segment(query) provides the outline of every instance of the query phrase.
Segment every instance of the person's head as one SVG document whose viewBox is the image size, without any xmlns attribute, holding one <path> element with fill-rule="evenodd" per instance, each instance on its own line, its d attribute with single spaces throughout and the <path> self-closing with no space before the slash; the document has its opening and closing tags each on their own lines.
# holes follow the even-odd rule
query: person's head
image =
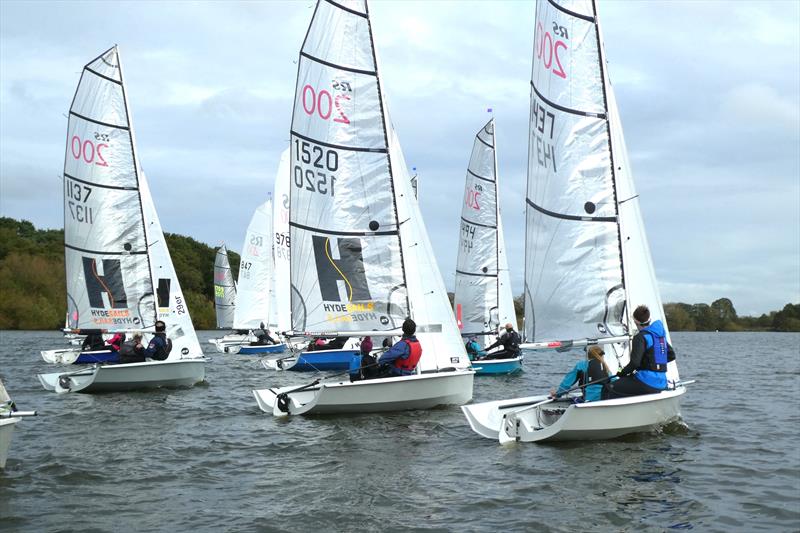
<svg viewBox="0 0 800 533">
<path fill-rule="evenodd" d="M 140 333 L 134 333 L 132 337 L 133 342 L 138 344 L 141 343 L 142 338 L 142 334 Z"/>
<path fill-rule="evenodd" d="M 470 341 L 468 342 L 477 342 L 477 337 L 475 336 L 470 336 L 468 340 Z"/>
<path fill-rule="evenodd" d="M 402 330 L 405 336 L 413 336 L 416 331 L 416 324 L 411 318 L 407 318 L 402 325 Z"/>
<path fill-rule="evenodd" d="M 604 352 L 602 348 L 598 345 L 590 345 L 587 350 L 587 357 L 590 361 L 593 359 L 599 361 L 602 365 L 606 373 L 610 373 L 610 370 L 606 363 L 604 359 Z"/>
<path fill-rule="evenodd" d="M 636 323 L 641 326 L 645 326 L 649 325 L 650 321 L 650 312 L 648 307 L 644 305 L 640 305 L 635 309 L 633 313 L 633 317 Z"/>
<path fill-rule="evenodd" d="M 506 331 L 509 332 L 513 331 L 514 329 L 514 327 L 512 323 L 507 323 L 505 326 Z"/>
<path fill-rule="evenodd" d="M 159 320 L 155 322 L 155 331 L 158 332 L 165 332 L 166 328 L 166 324 L 163 321 Z"/>
</svg>

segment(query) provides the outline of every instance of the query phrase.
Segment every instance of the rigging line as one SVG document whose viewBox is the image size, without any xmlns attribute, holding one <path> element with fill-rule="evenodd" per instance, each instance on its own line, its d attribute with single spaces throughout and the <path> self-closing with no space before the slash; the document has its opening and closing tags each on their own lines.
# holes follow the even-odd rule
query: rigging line
<svg viewBox="0 0 800 533">
<path fill-rule="evenodd" d="M 590 222 L 617 222 L 617 216 L 609 217 L 594 217 L 562 214 L 550 211 L 533 203 L 530 199 L 526 198 L 526 203 L 538 211 L 546 215 L 563 220 L 568 220 Z"/>
<path fill-rule="evenodd" d="M 340 149 L 348 151 L 365 152 L 373 153 L 388 154 L 388 148 L 378 148 L 352 147 L 329 143 L 312 138 L 301 134 L 291 129 L 290 134 L 307 141 L 323 146 L 336 149 Z"/>
<path fill-rule="evenodd" d="M 468 168 L 467 170 L 468 174 L 469 174 L 478 179 L 486 181 L 491 183 L 495 183 L 495 180 L 481 176 L 473 172 Z"/>
<path fill-rule="evenodd" d="M 618 204 L 619 205 L 620 205 L 629 201 L 635 199 L 639 197 L 639 194 L 637 194 L 624 200 L 619 201 Z"/>
<path fill-rule="evenodd" d="M 595 18 L 587 15 L 584 15 L 568 9 L 560 5 L 553 0 L 548 0 L 549 3 L 558 10 L 572 16 L 591 23 L 595 23 Z"/>
<path fill-rule="evenodd" d="M 546 104 L 558 110 L 571 114 L 588 117 L 592 117 L 604 120 L 608 119 L 606 113 L 600 113 L 586 112 L 566 107 L 551 101 L 539 92 L 532 80 L 531 81 L 531 86 L 535 94 Z"/>
<path fill-rule="evenodd" d="M 69 114 L 90 122 L 100 125 L 112 128 L 125 130 L 127 131 L 131 130 L 129 126 L 124 126 L 112 124 L 93 119 L 80 114 L 74 111 L 70 110 Z"/>
<path fill-rule="evenodd" d="M 308 59 L 314 62 L 339 70 L 341 70 L 358 74 L 373 76 L 377 76 L 377 73 L 374 71 L 365 70 L 347 66 L 337 64 L 323 60 L 301 50 L 300 56 Z"/>
<path fill-rule="evenodd" d="M 108 185 L 90 181 L 75 177 L 65 172 L 64 176 L 70 179 L 84 184 L 98 187 L 103 188 L 116 190 L 135 191 L 138 189 L 136 187 L 124 186 L 120 186 Z"/>
<path fill-rule="evenodd" d="M 338 267 L 332 258 L 330 252 L 330 238 L 328 237 L 325 242 L 325 249 L 326 255 L 328 259 L 331 264 L 342 277 L 347 286 L 349 291 L 348 296 L 348 302 L 352 302 L 352 294 L 353 292 L 351 284 L 345 275 Z"/>
</svg>

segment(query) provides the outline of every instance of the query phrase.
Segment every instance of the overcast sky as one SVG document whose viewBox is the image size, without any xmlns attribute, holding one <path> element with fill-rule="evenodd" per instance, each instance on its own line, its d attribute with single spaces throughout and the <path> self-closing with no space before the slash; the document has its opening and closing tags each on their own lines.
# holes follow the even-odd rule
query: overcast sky
<svg viewBox="0 0 800 533">
<path fill-rule="evenodd" d="M 281 151 L 287 146 L 298 54 L 315 2 L 16 2 L 0 1 L 0 213 L 52 229 L 63 226 L 61 174 L 63 170 L 67 112 L 83 65 L 113 44 L 119 44 L 135 128 L 140 162 L 147 174 L 164 229 L 239 251 L 251 214 L 271 190 Z M 800 1 L 610 1 L 598 2 L 609 63 L 663 301 L 710 302 L 721 297 L 731 298 L 739 314 L 761 314 L 800 299 Z M 421 206 L 447 287 L 452 290 L 465 172 L 475 132 L 489 119 L 485 109 L 492 106 L 496 118 L 502 207 L 515 294 L 522 289 L 527 138 L 534 2 L 387 2 L 370 3 L 383 87 L 409 167 L 416 166 L 421 178 Z"/>
</svg>

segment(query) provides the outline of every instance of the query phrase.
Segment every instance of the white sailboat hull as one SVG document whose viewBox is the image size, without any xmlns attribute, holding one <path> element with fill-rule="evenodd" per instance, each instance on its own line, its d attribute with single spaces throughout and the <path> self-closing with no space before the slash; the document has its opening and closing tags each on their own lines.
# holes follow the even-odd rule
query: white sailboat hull
<svg viewBox="0 0 800 533">
<path fill-rule="evenodd" d="M 113 392 L 168 387 L 187 387 L 203 381 L 205 376 L 205 358 L 168 361 L 158 361 L 112 365 L 97 366 L 78 371 L 43 374 L 37 375 L 45 390 L 61 393 L 72 392 L 94 393 L 99 392 Z"/>
<path fill-rule="evenodd" d="M 18 421 L 18 419 L 12 418 L 7 418 L 5 419 L 0 419 L 0 468 L 4 468 L 6 464 L 8 452 L 10 445 L 14 427 Z"/>
<path fill-rule="evenodd" d="M 499 439 L 503 423 L 515 426 L 508 432 L 519 441 L 527 442 L 613 439 L 627 434 L 649 431 L 680 417 L 679 399 L 686 391 L 685 386 L 656 394 L 644 395 L 578 404 L 566 404 L 562 402 L 550 402 L 533 408 L 525 409 L 525 404 L 531 405 L 548 400 L 548 395 L 481 403 L 461 407 L 473 431 L 486 438 Z"/>
<path fill-rule="evenodd" d="M 276 400 L 279 394 L 292 391 L 298 387 L 286 387 L 271 389 L 253 390 L 254 395 L 261 410 L 279 416 L 302 414 L 362 413 L 426 409 L 442 405 L 461 405 L 471 400 L 474 374 L 473 370 L 459 370 L 447 372 L 443 372 L 351 382 L 323 383 L 312 388 L 289 394 L 289 414 L 281 411 Z"/>
<path fill-rule="evenodd" d="M 221 353 L 228 353 L 232 351 L 231 348 L 236 347 L 238 352 L 238 346 L 247 345 L 256 340 L 255 336 L 249 333 L 247 334 L 227 334 L 222 337 L 208 340 L 209 343 L 215 346 L 216 350 Z"/>
</svg>

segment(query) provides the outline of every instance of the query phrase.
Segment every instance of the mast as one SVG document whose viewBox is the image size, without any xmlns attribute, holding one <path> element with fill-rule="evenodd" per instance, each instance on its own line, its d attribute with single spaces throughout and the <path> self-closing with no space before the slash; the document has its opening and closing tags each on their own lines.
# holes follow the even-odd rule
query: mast
<svg viewBox="0 0 800 533">
<path fill-rule="evenodd" d="M 497 276 L 495 281 L 496 285 L 496 293 L 495 306 L 497 310 L 498 323 L 495 330 L 499 328 L 501 323 L 500 314 L 501 293 L 500 292 L 500 232 L 499 185 L 499 177 L 497 159 L 497 137 L 494 116 L 490 122 L 492 126 L 493 154 L 493 165 L 495 198 L 495 218 L 496 222 L 495 237 L 495 256 L 496 272 Z M 489 325 L 491 330 L 491 307 L 489 310 Z"/>
<path fill-rule="evenodd" d="M 128 101 L 126 85 L 121 64 L 121 58 L 118 47 L 115 43 L 113 48 L 117 57 L 117 65 L 119 70 L 120 82 L 122 89 L 122 93 L 128 127 L 128 131 L 131 145 L 136 186 L 139 203 L 139 210 L 142 220 L 146 223 L 144 215 L 140 186 L 139 168 L 139 164 L 136 147 L 134 129 Z M 153 291 L 156 283 L 152 276 L 153 272 L 149 253 L 146 254 L 148 270 L 150 274 L 150 286 Z M 154 314 L 153 319 L 153 326 L 158 319 L 157 305 L 153 305 L 153 310 Z M 149 250 L 149 245 L 147 231 L 144 231 L 145 250 Z M 154 299 L 156 294 L 153 294 Z"/>
<path fill-rule="evenodd" d="M 403 284 L 407 287 L 407 280 L 403 252 L 402 235 L 399 229 L 400 223 L 397 205 L 397 193 L 395 185 L 394 174 L 392 170 L 391 150 L 389 150 L 389 142 L 387 130 L 387 126 L 389 119 L 385 109 L 383 92 L 381 86 L 379 71 L 379 67 L 369 11 L 368 1 L 364 0 L 364 4 L 369 32 L 370 47 L 375 68 L 375 74 L 382 120 L 383 131 L 385 144 L 387 148 L 387 159 L 392 195 L 392 202 L 398 229 L 397 233 L 399 244 L 401 269 L 403 278 Z M 413 309 L 406 289 L 406 306 L 409 311 L 409 316 L 413 317 Z"/>
</svg>

